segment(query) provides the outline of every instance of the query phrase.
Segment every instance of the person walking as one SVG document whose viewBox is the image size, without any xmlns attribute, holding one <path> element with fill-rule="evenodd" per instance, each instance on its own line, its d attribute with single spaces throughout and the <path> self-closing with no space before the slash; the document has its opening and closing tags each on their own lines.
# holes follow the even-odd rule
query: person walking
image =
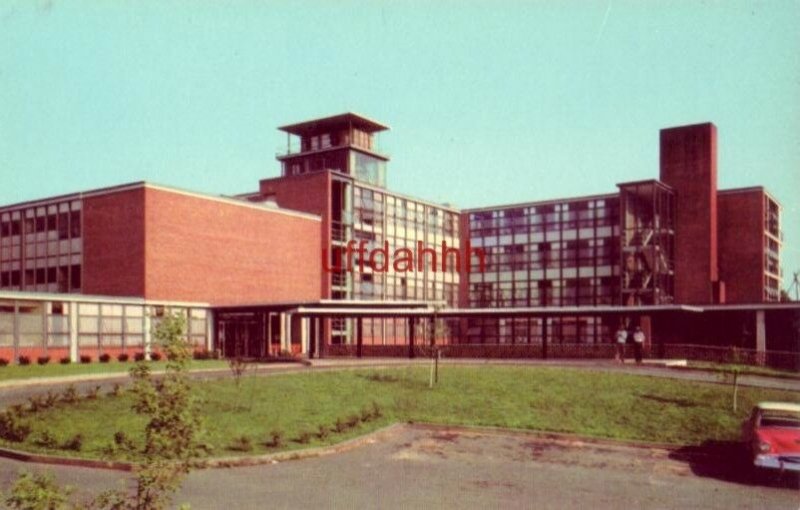
<svg viewBox="0 0 800 510">
<path fill-rule="evenodd" d="M 627 331 L 621 323 L 618 329 L 615 334 L 616 344 L 615 362 L 624 364 L 625 350 L 625 344 L 627 340 L 628 335 Z"/>
<path fill-rule="evenodd" d="M 645 339 L 645 335 L 640 326 L 637 326 L 633 335 L 635 359 L 637 364 L 642 364 L 642 359 L 643 347 Z"/>
</svg>

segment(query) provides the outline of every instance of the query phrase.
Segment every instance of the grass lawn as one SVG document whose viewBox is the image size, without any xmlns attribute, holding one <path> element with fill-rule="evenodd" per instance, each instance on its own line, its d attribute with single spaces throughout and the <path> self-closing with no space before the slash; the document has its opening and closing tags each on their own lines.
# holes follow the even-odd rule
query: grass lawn
<svg viewBox="0 0 800 510">
<path fill-rule="evenodd" d="M 243 378 L 239 390 L 232 379 L 194 382 L 202 400 L 205 419 L 205 442 L 213 447 L 212 456 L 244 455 L 231 448 L 236 439 L 246 435 L 253 447 L 247 454 L 330 444 L 400 421 L 504 427 L 573 433 L 606 438 L 642 440 L 681 444 L 698 444 L 708 440 L 736 440 L 740 423 L 754 403 L 761 400 L 800 401 L 799 393 L 739 388 L 739 413 L 732 413 L 732 388 L 728 386 L 563 368 L 490 366 L 472 367 L 443 365 L 439 385 L 428 390 L 428 369 L 420 367 L 334 371 Z M 131 396 L 124 394 L 116 397 L 107 396 L 26 414 L 33 431 L 24 443 L 4 443 L 14 448 L 96 458 L 125 458 L 124 454 L 111 454 L 106 450 L 116 431 L 124 431 L 140 443 L 144 420 L 130 411 Z M 376 402 L 382 411 L 382 417 L 361 423 L 345 431 L 313 438 L 303 445 L 294 440 L 303 432 L 316 433 L 321 425 L 330 429 L 338 419 L 346 420 Z M 46 429 L 61 442 L 78 433 L 84 437 L 82 452 L 47 449 L 34 443 Z M 285 434 L 285 444 L 275 449 L 265 444 L 272 429 Z"/>
<path fill-rule="evenodd" d="M 111 361 L 105 364 L 95 361 L 87 364 L 73 363 L 63 365 L 57 362 L 44 365 L 31 364 L 26 366 L 12 365 L 0 367 L 0 381 L 23 379 L 90 374 L 115 373 L 126 372 L 134 365 L 134 361 L 126 362 Z M 228 366 L 226 360 L 190 360 L 189 369 L 216 368 L 224 368 Z M 164 370 L 165 361 L 152 362 L 152 370 Z"/>
</svg>

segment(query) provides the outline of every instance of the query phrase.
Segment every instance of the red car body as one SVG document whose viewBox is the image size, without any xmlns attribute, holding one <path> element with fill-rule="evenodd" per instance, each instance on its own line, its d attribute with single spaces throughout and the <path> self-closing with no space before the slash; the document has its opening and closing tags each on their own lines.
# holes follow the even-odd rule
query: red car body
<svg viewBox="0 0 800 510">
<path fill-rule="evenodd" d="M 742 438 L 748 448 L 755 467 L 800 472 L 800 404 L 773 402 L 763 402 L 754 407 L 749 419 L 743 423 Z"/>
</svg>

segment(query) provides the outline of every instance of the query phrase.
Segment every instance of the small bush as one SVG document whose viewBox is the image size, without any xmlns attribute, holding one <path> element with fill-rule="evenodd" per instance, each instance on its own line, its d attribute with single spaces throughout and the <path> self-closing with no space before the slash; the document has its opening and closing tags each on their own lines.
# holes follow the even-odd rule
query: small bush
<svg viewBox="0 0 800 510">
<path fill-rule="evenodd" d="M 126 451 L 131 451 L 135 450 L 136 446 L 133 440 L 123 431 L 119 431 L 114 434 L 114 444 L 119 448 Z"/>
<path fill-rule="evenodd" d="M 210 359 L 210 353 L 207 351 L 194 351 L 193 354 L 193 359 L 198 360 L 206 360 Z"/>
<path fill-rule="evenodd" d="M 99 392 L 99 391 L 101 387 L 99 385 L 87 391 L 85 398 L 91 400 L 97 399 Z"/>
<path fill-rule="evenodd" d="M 44 398 L 38 395 L 34 395 L 36 396 L 29 397 L 28 401 L 29 401 L 28 411 L 34 413 L 38 411 L 46 408 L 46 406 Z"/>
<path fill-rule="evenodd" d="M 304 431 L 300 433 L 300 434 L 295 440 L 297 443 L 302 444 L 307 444 L 310 442 L 312 435 L 313 434 L 307 431 Z"/>
<path fill-rule="evenodd" d="M 283 431 L 277 429 L 270 432 L 268 439 L 266 443 L 266 446 L 273 448 L 279 447 L 283 445 L 284 435 Z"/>
<path fill-rule="evenodd" d="M 3 367 L 8 365 L 9 364 L 9 360 L 5 358 L 0 358 L 0 367 Z"/>
<path fill-rule="evenodd" d="M 126 362 L 129 360 L 129 356 L 128 354 L 123 352 L 118 355 L 117 358 L 119 362 Z"/>
<path fill-rule="evenodd" d="M 35 444 L 44 448 L 53 449 L 57 448 L 58 444 L 57 438 L 48 430 L 43 430 L 40 434 L 34 441 Z"/>
<path fill-rule="evenodd" d="M 37 359 L 38 366 L 39 365 L 45 365 L 49 363 L 51 359 L 51 357 L 49 356 L 39 356 Z"/>
<path fill-rule="evenodd" d="M 111 356 L 107 353 L 102 353 L 98 358 L 99 362 L 103 363 L 107 363 L 111 360 Z"/>
<path fill-rule="evenodd" d="M 8 441 L 15 442 L 23 442 L 29 436 L 31 429 L 29 425 L 22 421 L 21 413 L 9 410 L 0 413 L 0 437 Z"/>
<path fill-rule="evenodd" d="M 57 394 L 50 391 L 49 390 L 44 399 L 44 402 L 47 407 L 52 407 L 56 405 L 58 401 L 58 397 L 59 398 Z"/>
<path fill-rule="evenodd" d="M 46 473 L 32 474 L 24 471 L 14 483 L 9 493 L 4 495 L 4 502 L 8 508 L 21 509 L 55 509 L 70 508 L 69 499 L 75 489 L 69 486 L 61 487 L 55 482 L 52 474 Z"/>
<path fill-rule="evenodd" d="M 22 366 L 25 366 L 30 365 L 31 361 L 30 357 L 26 356 L 23 355 L 18 358 L 18 364 Z"/>
<path fill-rule="evenodd" d="M 79 359 L 80 359 L 80 363 L 84 364 L 88 364 L 92 362 L 92 357 L 88 355 L 81 355 Z"/>
<path fill-rule="evenodd" d="M 345 421 L 338 417 L 334 425 L 334 431 L 338 433 L 342 433 L 346 431 L 347 430 L 347 426 L 345 422 Z"/>
<path fill-rule="evenodd" d="M 327 439 L 328 438 L 330 433 L 330 429 L 328 427 L 324 425 L 320 425 L 318 429 L 318 431 L 316 435 L 318 439 L 323 440 Z"/>
<path fill-rule="evenodd" d="M 107 395 L 111 397 L 116 397 L 120 396 L 122 392 L 122 388 L 120 384 L 119 383 L 115 383 L 111 389 L 109 391 Z"/>
<path fill-rule="evenodd" d="M 151 362 L 152 361 L 160 361 L 162 357 L 160 353 L 156 352 L 152 352 L 150 355 Z"/>
<path fill-rule="evenodd" d="M 60 358 L 60 364 L 65 365 L 70 364 L 71 362 L 71 358 L 69 357 L 64 357 Z"/>
<path fill-rule="evenodd" d="M 371 409 L 370 409 L 366 407 L 361 410 L 360 415 L 359 417 L 361 422 L 367 422 L 372 420 L 372 414 Z"/>
<path fill-rule="evenodd" d="M 70 404 L 79 401 L 79 395 L 77 389 L 74 385 L 70 385 L 66 388 L 65 388 L 61 396 L 62 402 Z"/>
<path fill-rule="evenodd" d="M 142 352 L 136 352 L 134 356 L 134 360 L 138 362 L 140 361 L 144 361 L 145 359 L 145 354 Z"/>
<path fill-rule="evenodd" d="M 245 452 L 249 452 L 253 450 L 252 440 L 247 436 L 243 435 L 242 436 L 235 438 L 229 449 L 234 451 Z"/>
<path fill-rule="evenodd" d="M 80 434 L 76 434 L 71 438 L 65 441 L 63 445 L 62 444 L 62 449 L 66 450 L 77 451 L 81 451 L 83 444 L 83 436 Z"/>
<path fill-rule="evenodd" d="M 360 423 L 361 419 L 359 415 L 352 415 L 347 418 L 346 423 L 347 427 L 349 428 L 353 428 L 357 427 Z"/>
<path fill-rule="evenodd" d="M 373 420 L 377 420 L 383 416 L 383 412 L 380 406 L 377 402 L 373 401 L 371 407 L 371 416 Z"/>
</svg>

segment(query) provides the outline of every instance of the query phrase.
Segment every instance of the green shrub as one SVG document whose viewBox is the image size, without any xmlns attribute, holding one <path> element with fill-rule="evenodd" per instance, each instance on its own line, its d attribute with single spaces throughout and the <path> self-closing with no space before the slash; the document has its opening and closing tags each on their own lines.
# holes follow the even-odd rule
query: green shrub
<svg viewBox="0 0 800 510">
<path fill-rule="evenodd" d="M 14 483 L 9 495 L 5 497 L 5 504 L 8 508 L 20 510 L 60 510 L 69 508 L 69 498 L 73 491 L 70 486 L 60 487 L 54 480 L 52 474 L 46 473 L 40 473 L 32 474 L 24 471 Z"/>
<path fill-rule="evenodd" d="M 380 418 L 384 415 L 380 406 L 377 402 L 373 401 L 371 407 L 371 416 L 373 420 L 381 419 Z"/>
<path fill-rule="evenodd" d="M 31 431 L 30 425 L 24 422 L 20 413 L 9 410 L 0 413 L 0 437 L 11 442 L 22 442 L 28 437 Z"/>
<path fill-rule="evenodd" d="M 334 425 L 334 431 L 338 433 L 342 433 L 346 431 L 347 429 L 347 425 L 345 421 L 338 417 Z"/>
<path fill-rule="evenodd" d="M 55 406 L 58 402 L 59 398 L 57 394 L 51 391 L 48 391 L 44 399 L 44 402 L 47 408 Z"/>
<path fill-rule="evenodd" d="M 83 444 L 83 436 L 80 434 L 76 434 L 71 438 L 65 441 L 62 447 L 65 450 L 77 451 L 81 451 Z"/>
<path fill-rule="evenodd" d="M 272 448 L 277 448 L 283 445 L 284 439 L 284 434 L 282 430 L 276 430 L 270 431 L 268 439 L 265 445 Z"/>
<path fill-rule="evenodd" d="M 316 435 L 318 439 L 323 440 L 327 439 L 328 438 L 330 433 L 330 429 L 328 427 L 324 425 L 320 425 L 318 429 L 318 431 Z"/>
<path fill-rule="evenodd" d="M 122 388 L 120 384 L 119 383 L 115 383 L 108 393 L 108 396 L 115 397 L 119 397 L 122 393 Z"/>
<path fill-rule="evenodd" d="M 43 430 L 40 434 L 35 440 L 34 443 L 39 446 L 50 449 L 55 449 L 58 445 L 58 441 L 56 437 L 48 430 Z"/>
<path fill-rule="evenodd" d="M 45 403 L 45 399 L 42 396 L 37 395 L 29 397 L 28 402 L 29 402 L 28 407 L 28 411 L 34 413 L 47 407 Z"/>
<path fill-rule="evenodd" d="M 97 399 L 101 387 L 98 385 L 93 388 L 88 390 L 85 396 L 86 399 L 92 400 Z"/>
<path fill-rule="evenodd" d="M 74 403 L 78 401 L 80 397 L 77 389 L 74 385 L 70 384 L 63 392 L 61 398 L 62 402 L 69 404 Z"/>
<path fill-rule="evenodd" d="M 302 444 L 307 444 L 310 442 L 312 435 L 313 434 L 307 431 L 302 431 L 295 440 L 297 443 Z"/>
<path fill-rule="evenodd" d="M 235 438 L 229 449 L 234 451 L 245 452 L 249 452 L 253 450 L 252 440 L 247 436 L 243 435 L 242 436 Z"/>
<path fill-rule="evenodd" d="M 119 431 L 114 434 L 114 444 L 121 449 L 127 451 L 131 451 L 135 450 L 136 446 L 134 441 L 123 431 Z"/>
</svg>

